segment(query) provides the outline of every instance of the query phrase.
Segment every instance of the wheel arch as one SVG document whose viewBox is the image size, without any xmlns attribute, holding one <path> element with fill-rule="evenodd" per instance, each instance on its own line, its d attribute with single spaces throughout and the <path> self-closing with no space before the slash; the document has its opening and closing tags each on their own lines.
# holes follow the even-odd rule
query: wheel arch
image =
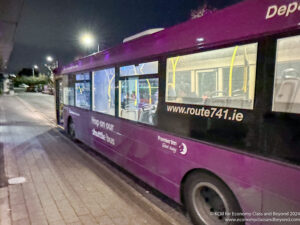
<svg viewBox="0 0 300 225">
<path fill-rule="evenodd" d="M 200 174 L 202 173 L 210 175 L 216 178 L 222 182 L 228 189 L 233 195 L 234 196 L 236 200 L 239 205 L 240 209 L 242 209 L 241 205 L 237 196 L 233 191 L 231 187 L 219 176 L 213 172 L 207 169 L 203 168 L 194 168 L 185 173 L 185 174 L 182 179 L 180 185 L 180 200 L 183 206 L 185 207 L 184 190 L 185 183 L 188 177 L 194 174 Z"/>
</svg>

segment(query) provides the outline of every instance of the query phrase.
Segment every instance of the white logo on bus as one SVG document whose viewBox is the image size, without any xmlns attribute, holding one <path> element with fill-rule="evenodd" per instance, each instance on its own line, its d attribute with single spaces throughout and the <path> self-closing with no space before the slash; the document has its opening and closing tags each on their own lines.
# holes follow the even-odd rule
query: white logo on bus
<svg viewBox="0 0 300 225">
<path fill-rule="evenodd" d="M 296 2 L 294 2 L 287 5 L 283 5 L 279 6 L 275 5 L 269 6 L 266 16 L 266 18 L 267 20 L 272 18 L 276 16 L 283 16 L 287 17 L 292 14 L 296 12 L 297 10 L 300 11 L 300 3 Z"/>
<path fill-rule="evenodd" d="M 186 144 L 182 143 L 181 143 L 179 147 L 179 150 L 180 154 L 185 155 L 187 154 L 187 148 Z"/>
<path fill-rule="evenodd" d="M 174 153 L 178 153 L 182 155 L 186 155 L 188 150 L 186 144 L 184 143 L 179 144 L 177 141 L 164 137 L 162 137 L 158 135 L 158 141 L 161 142 L 161 146 L 162 148 L 170 151 Z"/>
</svg>

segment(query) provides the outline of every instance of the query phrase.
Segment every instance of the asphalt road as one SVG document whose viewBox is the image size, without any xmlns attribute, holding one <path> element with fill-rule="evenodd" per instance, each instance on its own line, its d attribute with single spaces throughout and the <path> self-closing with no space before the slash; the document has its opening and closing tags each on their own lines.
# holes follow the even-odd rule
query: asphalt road
<svg viewBox="0 0 300 225">
<path fill-rule="evenodd" d="M 56 119 L 55 112 L 55 100 L 53 95 L 50 95 L 39 93 L 25 92 L 21 90 L 17 90 L 15 94 L 17 96 L 29 104 L 35 109 L 41 113 L 42 113 L 49 119 L 50 119 L 54 124 Z"/>
</svg>

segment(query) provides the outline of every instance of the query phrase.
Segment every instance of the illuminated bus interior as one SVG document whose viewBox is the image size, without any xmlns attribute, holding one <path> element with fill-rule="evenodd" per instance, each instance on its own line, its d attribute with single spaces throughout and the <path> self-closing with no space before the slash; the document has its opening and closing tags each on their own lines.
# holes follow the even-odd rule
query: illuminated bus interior
<svg viewBox="0 0 300 225">
<path fill-rule="evenodd" d="M 222 49 L 169 58 L 167 61 L 167 72 L 166 101 L 176 103 L 192 104 L 213 106 L 226 107 L 249 109 L 253 109 L 253 105 L 255 81 L 257 50 L 257 43 Z"/>
<path fill-rule="evenodd" d="M 300 35 L 297 36 L 280 39 L 277 42 L 277 47 L 276 68 L 274 85 L 273 102 L 273 111 L 295 113 L 300 113 Z"/>
<path fill-rule="evenodd" d="M 156 125 L 157 118 L 158 90 L 158 61 L 132 65 L 120 67 L 120 76 L 123 77 L 119 82 L 119 117 L 148 124 Z M 147 75 L 151 75 L 153 76 L 150 78 L 143 77 Z"/>
</svg>

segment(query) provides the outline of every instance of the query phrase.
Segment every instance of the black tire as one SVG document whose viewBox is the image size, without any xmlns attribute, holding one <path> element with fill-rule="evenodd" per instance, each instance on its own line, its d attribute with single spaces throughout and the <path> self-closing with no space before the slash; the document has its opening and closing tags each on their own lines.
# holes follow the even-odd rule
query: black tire
<svg viewBox="0 0 300 225">
<path fill-rule="evenodd" d="M 232 212 L 237 213 L 242 212 L 238 202 L 235 197 L 231 190 L 219 179 L 215 176 L 211 174 L 203 172 L 196 172 L 188 176 L 184 184 L 184 191 L 183 195 L 184 199 L 184 203 L 188 213 L 192 221 L 196 225 L 244 225 L 244 222 L 230 222 L 225 220 L 229 218 L 236 219 L 243 219 L 243 216 L 232 216 Z"/>
<path fill-rule="evenodd" d="M 69 118 L 68 123 L 68 136 L 69 136 L 71 140 L 76 141 L 75 125 L 72 119 L 73 118 Z"/>
</svg>

